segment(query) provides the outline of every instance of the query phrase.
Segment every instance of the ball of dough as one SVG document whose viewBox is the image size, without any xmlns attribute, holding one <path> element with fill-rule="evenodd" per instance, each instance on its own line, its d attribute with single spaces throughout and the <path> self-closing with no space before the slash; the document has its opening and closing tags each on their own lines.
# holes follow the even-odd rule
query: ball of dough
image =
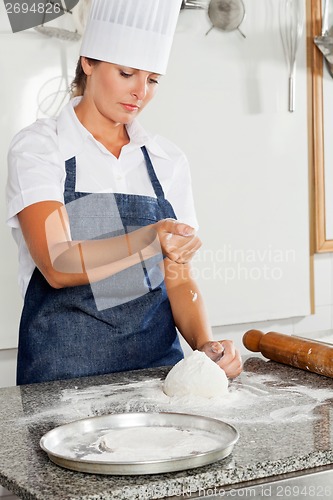
<svg viewBox="0 0 333 500">
<path fill-rule="evenodd" d="M 204 353 L 200 351 L 195 351 L 177 363 L 169 372 L 164 382 L 163 391 L 169 396 L 197 396 L 209 398 L 225 395 L 228 391 L 228 380 L 224 371 Z"/>
</svg>

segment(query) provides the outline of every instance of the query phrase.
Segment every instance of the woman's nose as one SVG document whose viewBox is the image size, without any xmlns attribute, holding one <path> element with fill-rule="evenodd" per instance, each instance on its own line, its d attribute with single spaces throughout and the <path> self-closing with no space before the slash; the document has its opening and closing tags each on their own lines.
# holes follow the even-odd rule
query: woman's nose
<svg viewBox="0 0 333 500">
<path fill-rule="evenodd" d="M 132 94 L 140 101 L 144 99 L 147 93 L 147 91 L 148 85 L 146 80 L 139 80 L 141 81 L 137 81 L 135 86 L 132 91 Z"/>
</svg>

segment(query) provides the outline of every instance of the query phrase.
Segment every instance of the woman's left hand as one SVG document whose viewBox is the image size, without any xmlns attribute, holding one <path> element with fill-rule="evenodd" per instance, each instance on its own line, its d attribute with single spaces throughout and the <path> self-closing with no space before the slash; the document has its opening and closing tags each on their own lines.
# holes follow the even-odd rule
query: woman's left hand
<svg viewBox="0 0 333 500">
<path fill-rule="evenodd" d="M 227 377 L 231 378 L 235 378 L 241 373 L 242 369 L 242 360 L 239 351 L 235 347 L 233 341 L 229 340 L 223 340 L 219 341 L 211 341 L 207 342 L 197 350 L 204 351 L 206 355 L 220 366 L 226 373 Z"/>
</svg>

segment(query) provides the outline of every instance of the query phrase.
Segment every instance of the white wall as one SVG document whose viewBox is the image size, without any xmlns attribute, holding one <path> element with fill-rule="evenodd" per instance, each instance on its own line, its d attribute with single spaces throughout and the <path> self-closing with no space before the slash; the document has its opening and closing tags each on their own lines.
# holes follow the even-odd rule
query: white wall
<svg viewBox="0 0 333 500">
<path fill-rule="evenodd" d="M 0 350 L 0 387 L 6 387 L 10 386 L 15 385 L 16 371 L 16 359 L 17 349 L 9 349 L 7 350 Z"/>
<path fill-rule="evenodd" d="M 225 34 L 215 29 L 205 37 L 210 25 L 205 12 L 192 10 L 181 13 L 166 76 L 161 81 L 161 85 L 153 103 L 141 114 L 140 120 L 147 128 L 174 140 L 189 158 L 200 230 L 204 245 L 195 258 L 195 273 L 205 298 L 211 325 L 230 324 L 294 317 L 310 313 L 309 269 L 308 173 L 307 88 L 305 31 L 300 42 L 297 57 L 296 112 L 288 113 L 288 71 L 283 51 L 279 27 L 279 2 L 267 0 L 245 0 L 247 14 L 241 29 L 248 35 L 245 40 L 237 31 Z"/>
</svg>

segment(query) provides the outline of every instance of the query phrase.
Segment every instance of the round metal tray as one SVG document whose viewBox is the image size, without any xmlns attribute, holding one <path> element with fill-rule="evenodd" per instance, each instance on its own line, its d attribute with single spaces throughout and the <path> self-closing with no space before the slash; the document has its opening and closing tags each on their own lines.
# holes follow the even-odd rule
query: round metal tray
<svg viewBox="0 0 333 500">
<path fill-rule="evenodd" d="M 72 422 L 58 427 L 46 433 L 40 440 L 40 446 L 48 455 L 51 461 L 58 465 L 71 470 L 98 474 L 123 475 L 153 474 L 170 472 L 194 468 L 209 464 L 226 457 L 230 454 L 239 437 L 237 430 L 232 426 L 217 419 L 190 414 L 161 412 L 159 413 L 124 413 L 93 417 Z M 138 435 L 155 428 L 159 433 L 170 428 L 182 433 L 182 443 L 186 442 L 186 437 L 191 436 L 193 442 L 195 436 L 197 445 L 194 449 L 183 454 L 181 445 L 177 456 L 177 444 L 172 447 L 172 453 L 166 447 L 164 456 L 155 459 L 151 457 L 152 446 L 159 447 L 158 438 L 154 443 L 150 443 L 150 459 L 110 460 L 111 453 L 107 453 L 106 459 L 102 449 L 92 454 L 92 447 L 107 433 L 114 430 L 124 432 L 124 439 L 129 431 L 133 434 L 133 428 Z M 141 455 L 145 456 L 145 446 L 139 450 Z M 204 447 L 206 441 L 206 451 L 199 451 Z M 137 456 L 136 449 L 133 456 Z"/>
</svg>

